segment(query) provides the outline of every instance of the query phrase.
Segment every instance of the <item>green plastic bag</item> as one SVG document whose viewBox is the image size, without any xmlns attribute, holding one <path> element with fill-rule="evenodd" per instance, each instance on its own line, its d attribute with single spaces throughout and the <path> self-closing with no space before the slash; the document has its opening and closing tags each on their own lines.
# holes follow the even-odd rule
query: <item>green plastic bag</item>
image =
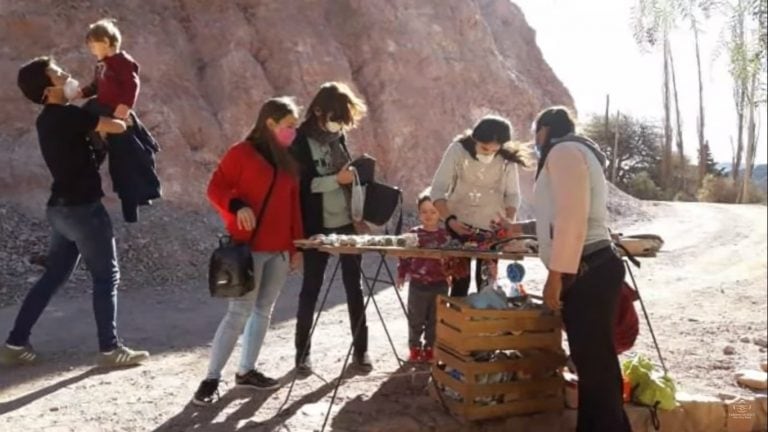
<svg viewBox="0 0 768 432">
<path fill-rule="evenodd" d="M 674 409 L 678 405 L 676 399 L 676 387 L 674 381 L 668 376 L 663 374 L 655 369 L 651 361 L 643 356 L 639 355 L 631 359 L 625 360 L 622 365 L 622 371 L 629 381 L 632 389 L 632 400 L 637 403 L 651 407 L 657 407 L 661 409 L 668 410 Z"/>
</svg>

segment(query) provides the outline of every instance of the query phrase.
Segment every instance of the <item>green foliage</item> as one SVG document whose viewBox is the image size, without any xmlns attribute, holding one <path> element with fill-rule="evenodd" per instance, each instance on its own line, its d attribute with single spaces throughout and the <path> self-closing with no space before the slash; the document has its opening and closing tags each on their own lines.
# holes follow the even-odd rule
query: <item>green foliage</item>
<svg viewBox="0 0 768 432">
<path fill-rule="evenodd" d="M 647 172 L 644 171 L 637 174 L 629 180 L 628 184 L 623 189 L 629 194 L 637 198 L 647 200 L 660 200 L 664 198 L 662 191 Z"/>
<path fill-rule="evenodd" d="M 709 174 L 704 179 L 703 184 L 697 195 L 699 201 L 721 203 L 736 203 L 739 195 L 740 186 L 730 177 Z M 766 193 L 754 183 L 750 183 L 749 190 L 749 204 L 763 203 L 766 201 Z"/>
<path fill-rule="evenodd" d="M 608 178 L 613 171 L 615 134 L 617 127 L 619 136 L 615 161 L 617 165 L 615 184 L 625 190 L 629 190 L 632 179 L 641 173 L 645 172 L 655 185 L 660 184 L 659 169 L 661 158 L 660 145 L 662 138 L 660 127 L 656 122 L 630 116 L 623 115 L 617 120 L 615 116 L 610 118 L 608 124 L 608 129 L 605 128 L 605 120 L 603 116 L 595 114 L 589 117 L 583 128 L 585 133 L 596 141 L 608 159 Z"/>
</svg>

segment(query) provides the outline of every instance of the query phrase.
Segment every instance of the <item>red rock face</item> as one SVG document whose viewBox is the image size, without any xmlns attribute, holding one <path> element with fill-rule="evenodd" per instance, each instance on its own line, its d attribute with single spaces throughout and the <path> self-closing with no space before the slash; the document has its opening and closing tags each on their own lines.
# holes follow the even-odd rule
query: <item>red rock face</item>
<svg viewBox="0 0 768 432">
<path fill-rule="evenodd" d="M 24 100 L 15 84 L 16 71 L 23 62 L 35 56 L 51 53 L 80 81 L 90 80 L 94 61 L 83 40 L 88 23 L 105 16 L 116 17 L 123 34 L 123 48 L 141 64 L 142 87 L 136 110 L 164 147 L 158 162 L 166 198 L 184 204 L 205 205 L 204 186 L 222 151 L 249 132 L 261 102 L 273 95 L 293 95 L 305 107 L 320 84 L 332 80 L 347 81 L 366 99 L 370 114 L 350 136 L 352 153 L 369 152 L 379 160 L 378 172 L 387 183 L 401 185 L 409 199 L 428 184 L 443 152 L 454 136 L 471 126 L 482 114 L 495 113 L 511 118 L 520 140 L 528 138 L 530 124 L 538 110 L 553 104 L 574 105 L 571 96 L 544 61 L 520 9 L 508 0 L 335 0 L 269 1 L 245 0 L 227 1 L 187 0 L 150 2 L 140 0 L 112 1 L 0 0 L 0 76 L 6 77 L 0 84 L 0 196 L 15 201 L 41 200 L 49 186 L 49 178 L 37 146 L 34 119 L 39 108 Z"/>
</svg>

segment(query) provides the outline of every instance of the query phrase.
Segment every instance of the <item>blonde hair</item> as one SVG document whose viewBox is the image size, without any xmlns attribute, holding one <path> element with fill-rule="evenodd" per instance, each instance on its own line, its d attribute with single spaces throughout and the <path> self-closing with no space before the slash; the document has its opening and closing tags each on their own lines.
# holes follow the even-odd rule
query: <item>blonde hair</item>
<svg viewBox="0 0 768 432">
<path fill-rule="evenodd" d="M 120 49 L 122 38 L 121 33 L 116 24 L 118 20 L 109 18 L 104 18 L 94 23 L 90 24 L 86 36 L 86 41 L 108 42 L 110 46 L 118 50 Z"/>
</svg>

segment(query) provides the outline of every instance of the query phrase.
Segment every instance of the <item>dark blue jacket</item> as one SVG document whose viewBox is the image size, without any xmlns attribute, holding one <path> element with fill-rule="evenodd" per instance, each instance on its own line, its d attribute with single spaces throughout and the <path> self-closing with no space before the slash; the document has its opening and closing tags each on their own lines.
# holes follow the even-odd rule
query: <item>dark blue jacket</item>
<svg viewBox="0 0 768 432">
<path fill-rule="evenodd" d="M 161 198 L 161 185 L 155 169 L 155 155 L 159 150 L 159 145 L 133 111 L 131 117 L 133 123 L 124 133 L 107 135 L 106 151 L 109 159 L 109 172 L 113 185 L 113 190 L 121 200 L 123 216 L 126 222 L 136 222 L 138 218 L 138 206 L 151 204 L 152 200 Z M 89 111 L 101 115 L 111 115 L 93 99 L 86 102 L 84 108 Z M 98 134 L 94 134 L 93 140 L 99 140 Z"/>
</svg>

